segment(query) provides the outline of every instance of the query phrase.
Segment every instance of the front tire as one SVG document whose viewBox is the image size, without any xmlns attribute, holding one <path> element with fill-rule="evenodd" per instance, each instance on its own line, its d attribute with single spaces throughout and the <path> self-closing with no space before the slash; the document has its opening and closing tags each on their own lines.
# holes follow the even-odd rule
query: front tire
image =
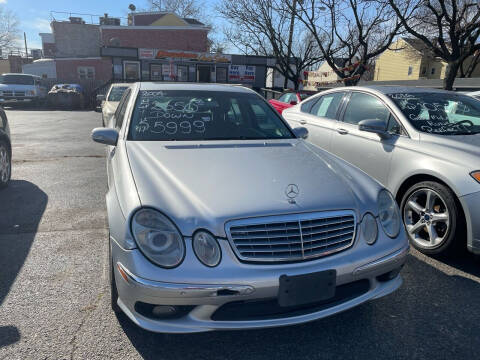
<svg viewBox="0 0 480 360">
<path fill-rule="evenodd" d="M 111 248 L 111 241 L 109 236 L 109 246 L 108 244 L 109 252 L 109 264 L 110 269 L 109 272 L 110 292 L 111 298 L 111 307 L 113 311 L 113 312 L 117 314 L 122 312 L 121 308 L 118 305 L 118 293 L 116 285 L 114 271 L 114 267 Z"/>
<path fill-rule="evenodd" d="M 409 188 L 404 195 L 401 204 L 401 210 L 403 219 L 411 245 L 421 252 L 427 255 L 434 255 L 445 254 L 451 250 L 455 242 L 460 215 L 455 199 L 454 193 L 445 185 L 431 181 L 424 181 L 416 184 Z"/>
<path fill-rule="evenodd" d="M 2 188 L 6 187 L 11 177 L 11 161 L 10 150 L 6 142 L 2 140 L 0 140 L 0 188 Z"/>
</svg>

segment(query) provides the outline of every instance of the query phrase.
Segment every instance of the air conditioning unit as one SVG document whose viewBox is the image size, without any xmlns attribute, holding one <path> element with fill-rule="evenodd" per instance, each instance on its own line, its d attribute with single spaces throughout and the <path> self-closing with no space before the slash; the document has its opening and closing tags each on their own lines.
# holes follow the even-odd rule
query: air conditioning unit
<svg viewBox="0 0 480 360">
<path fill-rule="evenodd" d="M 85 21 L 80 17 L 69 17 L 70 22 L 73 24 L 85 24 Z"/>
<path fill-rule="evenodd" d="M 104 17 L 100 17 L 100 25 L 107 25 L 120 26 L 120 18 L 107 17 L 109 16 L 106 13 Z"/>
</svg>

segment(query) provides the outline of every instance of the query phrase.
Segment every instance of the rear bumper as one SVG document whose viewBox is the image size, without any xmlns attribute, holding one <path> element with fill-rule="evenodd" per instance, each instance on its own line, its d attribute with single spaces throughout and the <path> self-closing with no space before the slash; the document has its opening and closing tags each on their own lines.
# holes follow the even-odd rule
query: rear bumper
<svg viewBox="0 0 480 360">
<path fill-rule="evenodd" d="M 349 269 L 346 275 L 346 268 L 340 262 L 335 270 L 346 280 L 341 280 L 337 277 L 337 289 L 362 282 L 367 285 L 364 291 L 352 294 L 334 302 L 321 304 L 300 312 L 296 309 L 290 313 L 282 313 L 272 317 L 221 319 L 217 316 L 221 307 L 228 304 L 246 304 L 275 301 L 279 290 L 279 277 L 285 270 L 281 270 L 267 279 L 260 275 L 251 277 L 246 273 L 242 283 L 237 283 L 234 278 L 229 282 L 212 284 L 197 282 L 193 279 L 188 283 L 175 283 L 149 280 L 135 275 L 120 261 L 114 259 L 116 265 L 114 271 L 119 297 L 118 304 L 131 320 L 139 326 L 149 331 L 171 333 L 188 333 L 220 330 L 251 329 L 291 325 L 320 319 L 354 307 L 364 302 L 384 296 L 396 290 L 402 283 L 401 277 L 397 272 L 404 264 L 409 250 L 408 245 L 385 256 Z M 189 308 L 188 312 L 175 319 L 158 319 L 138 313 L 136 306 L 138 302 L 155 305 L 168 305 Z M 380 277 L 392 271 L 392 278 Z M 322 266 L 315 271 L 326 270 Z M 126 279 L 121 275 L 120 270 L 126 275 Z M 132 254 L 138 251 L 131 249 Z M 329 270 L 333 267 L 328 265 Z"/>
<path fill-rule="evenodd" d="M 466 195 L 459 198 L 463 208 L 465 215 L 467 227 L 467 248 L 475 254 L 480 254 L 480 192 L 470 194 Z"/>
</svg>

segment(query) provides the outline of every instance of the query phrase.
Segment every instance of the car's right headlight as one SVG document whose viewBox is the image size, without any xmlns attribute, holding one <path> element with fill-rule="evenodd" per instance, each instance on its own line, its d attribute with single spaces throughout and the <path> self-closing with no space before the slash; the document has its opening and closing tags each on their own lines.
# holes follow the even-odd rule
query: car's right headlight
<svg viewBox="0 0 480 360">
<path fill-rule="evenodd" d="M 132 232 L 139 248 L 146 257 L 154 263 L 165 268 L 172 268 L 177 266 L 182 262 L 185 255 L 185 246 L 183 238 L 173 223 L 165 216 L 158 211 L 149 208 L 145 208 L 137 211 L 132 219 Z"/>
<path fill-rule="evenodd" d="M 401 219 L 399 209 L 397 204 L 395 200 L 389 191 L 384 189 L 379 192 L 377 202 L 380 222 L 384 231 L 389 237 L 394 238 L 399 234 L 401 223 Z"/>
</svg>

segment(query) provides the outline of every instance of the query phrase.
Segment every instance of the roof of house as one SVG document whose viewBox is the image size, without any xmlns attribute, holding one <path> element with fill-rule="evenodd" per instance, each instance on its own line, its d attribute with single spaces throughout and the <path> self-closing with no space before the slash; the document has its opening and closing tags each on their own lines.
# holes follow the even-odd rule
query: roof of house
<svg viewBox="0 0 480 360">
<path fill-rule="evenodd" d="M 134 13 L 133 15 L 135 19 L 134 22 L 136 27 L 137 26 L 146 26 L 151 25 L 151 24 L 165 16 L 166 15 L 171 13 L 168 12 L 152 12 L 148 13 Z M 191 18 L 180 18 L 183 20 L 188 24 L 191 25 L 204 26 L 205 24 L 195 19 Z"/>
</svg>

